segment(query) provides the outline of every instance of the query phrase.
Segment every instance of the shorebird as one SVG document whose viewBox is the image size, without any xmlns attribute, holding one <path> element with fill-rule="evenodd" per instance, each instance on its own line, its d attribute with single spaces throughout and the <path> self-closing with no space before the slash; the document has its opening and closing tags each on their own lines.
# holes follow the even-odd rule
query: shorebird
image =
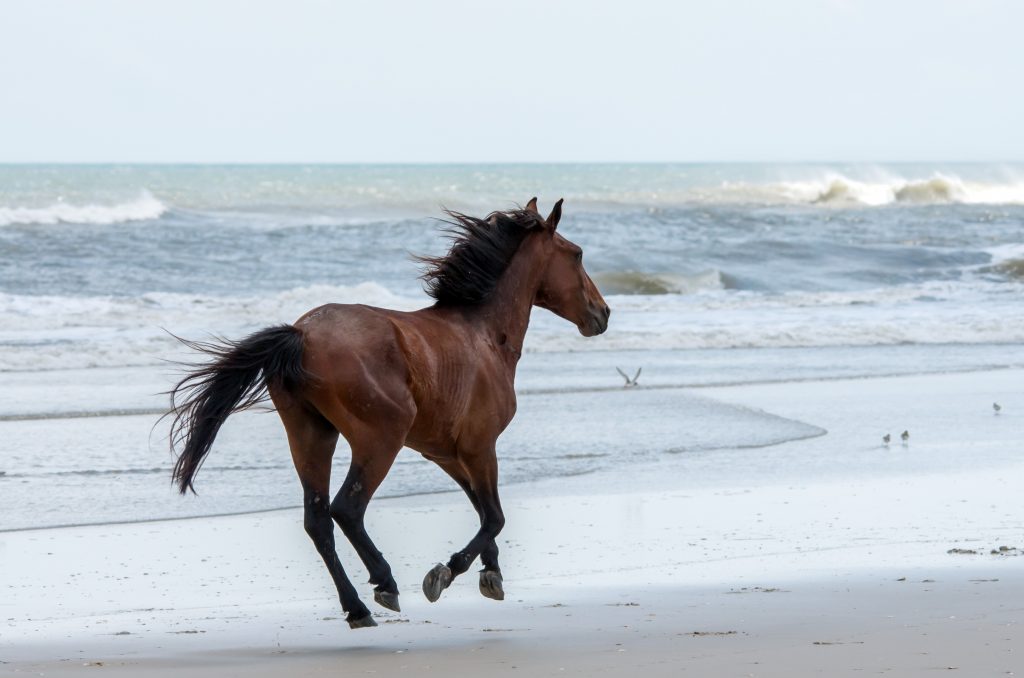
<svg viewBox="0 0 1024 678">
<path fill-rule="evenodd" d="M 906 430 L 902 432 L 901 436 L 901 440 L 903 445 L 907 445 L 909 440 L 910 436 L 909 432 Z"/>
<path fill-rule="evenodd" d="M 996 402 L 994 402 L 992 406 L 995 414 L 998 415 L 1001 411 L 1001 406 Z"/>
<path fill-rule="evenodd" d="M 629 378 L 627 374 L 623 372 L 620 368 L 616 367 L 616 369 L 620 375 L 624 378 L 625 381 L 624 388 L 634 387 L 638 385 L 637 381 L 642 371 L 642 367 L 638 369 L 636 373 L 632 379 Z"/>
<path fill-rule="evenodd" d="M 884 446 L 888 447 L 889 444 L 891 440 L 891 436 L 887 433 L 882 438 Z"/>
</svg>

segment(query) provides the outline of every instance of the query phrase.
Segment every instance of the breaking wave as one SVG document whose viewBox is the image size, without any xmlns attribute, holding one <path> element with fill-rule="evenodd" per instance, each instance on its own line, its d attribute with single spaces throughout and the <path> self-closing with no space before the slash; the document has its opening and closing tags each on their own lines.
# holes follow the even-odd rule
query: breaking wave
<svg viewBox="0 0 1024 678">
<path fill-rule="evenodd" d="M 658 273 L 646 273 L 635 271 L 620 271 L 597 274 L 594 277 L 600 288 L 605 294 L 624 295 L 692 294 L 705 290 L 721 290 L 731 287 L 727 282 L 728 278 L 717 270 L 712 269 L 693 275 Z"/>
<path fill-rule="evenodd" d="M 990 270 L 1015 280 L 1024 280 L 1024 257 L 1017 259 L 1011 259 L 991 266 Z"/>
<path fill-rule="evenodd" d="M 1017 311 L 1022 287 L 1017 283 L 993 297 L 993 286 L 983 281 L 970 282 L 935 282 L 852 292 L 795 292 L 767 295 L 754 292 L 734 292 L 712 295 L 606 296 L 613 313 L 608 333 L 585 339 L 565 330 L 564 321 L 546 314 L 538 314 L 524 345 L 529 352 L 620 350 L 663 350 L 805 347 L 860 345 L 1019 343 L 1024 340 L 1024 316 Z"/>
<path fill-rule="evenodd" d="M 825 189 L 820 191 L 812 202 L 817 203 L 856 203 L 870 205 L 897 203 L 937 203 L 968 202 L 969 190 L 960 179 L 941 176 L 936 176 L 931 179 L 901 182 L 879 183 L 868 183 L 856 181 L 842 177 L 833 178 Z"/>
<path fill-rule="evenodd" d="M 613 311 L 610 331 L 601 337 L 584 339 L 563 319 L 542 310 L 535 311 L 524 349 L 530 352 L 587 351 L 646 349 L 696 349 L 950 343 L 1000 343 L 1024 341 L 1024 315 L 1019 314 L 1020 282 L 934 281 L 919 284 L 858 291 L 828 291 L 767 294 L 750 291 L 715 291 L 716 278 L 713 272 L 706 274 L 709 293 L 642 292 L 637 289 L 666 284 L 640 275 L 631 281 L 632 292 L 606 293 Z M 73 297 L 0 294 L 0 372 L 13 371 L 153 365 L 168 360 L 189 360 L 188 352 L 163 328 L 180 336 L 202 339 L 212 332 L 233 338 L 277 322 L 292 322 L 307 310 L 326 302 L 361 303 L 410 310 L 429 304 L 425 296 L 399 296 L 375 282 L 348 286 L 313 285 L 264 296 L 228 297 L 153 292 L 135 297 Z M 1018 265 L 1013 258 L 998 264 Z"/>
<path fill-rule="evenodd" d="M 47 207 L 38 208 L 0 206 L 0 226 L 20 225 L 88 224 L 103 225 L 160 218 L 167 210 L 167 206 L 146 191 L 135 201 L 111 205 L 77 205 L 59 202 Z"/>
<path fill-rule="evenodd" d="M 1024 282 L 1024 245 L 1016 244 L 1007 244 L 990 248 L 987 250 L 991 257 L 991 262 L 987 265 L 980 267 L 977 271 L 983 274 L 992 274 L 1011 281 Z"/>
</svg>

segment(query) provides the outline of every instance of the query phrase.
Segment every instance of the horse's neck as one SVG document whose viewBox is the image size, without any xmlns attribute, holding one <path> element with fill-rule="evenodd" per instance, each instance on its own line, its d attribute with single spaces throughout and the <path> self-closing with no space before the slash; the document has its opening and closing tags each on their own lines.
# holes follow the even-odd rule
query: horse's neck
<svg viewBox="0 0 1024 678">
<path fill-rule="evenodd" d="M 518 361 L 530 320 L 530 316 L 540 283 L 542 273 L 538 268 L 527 247 L 521 247 L 500 278 L 491 297 L 480 309 L 480 320 L 483 327 L 492 337 L 496 346 L 508 353 L 512 370 Z"/>
</svg>

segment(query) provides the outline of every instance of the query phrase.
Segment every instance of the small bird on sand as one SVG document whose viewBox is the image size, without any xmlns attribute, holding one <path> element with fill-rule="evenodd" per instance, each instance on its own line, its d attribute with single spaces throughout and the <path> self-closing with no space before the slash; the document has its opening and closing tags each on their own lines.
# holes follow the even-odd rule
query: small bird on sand
<svg viewBox="0 0 1024 678">
<path fill-rule="evenodd" d="M 638 369 L 636 373 L 632 379 L 629 378 L 627 374 L 623 372 L 620 368 L 616 367 L 616 369 L 620 375 L 624 378 L 625 381 L 624 388 L 628 388 L 638 386 L 638 379 L 642 371 L 642 367 Z"/>
<path fill-rule="evenodd" d="M 902 432 L 901 436 L 901 440 L 903 445 L 907 445 L 909 440 L 910 436 L 909 432 L 906 430 Z"/>
<path fill-rule="evenodd" d="M 889 444 L 891 440 L 891 436 L 887 433 L 882 438 L 884 446 L 888 447 Z"/>
<path fill-rule="evenodd" d="M 1001 406 L 996 402 L 994 402 L 992 406 L 995 414 L 998 415 L 1001 411 Z"/>
</svg>

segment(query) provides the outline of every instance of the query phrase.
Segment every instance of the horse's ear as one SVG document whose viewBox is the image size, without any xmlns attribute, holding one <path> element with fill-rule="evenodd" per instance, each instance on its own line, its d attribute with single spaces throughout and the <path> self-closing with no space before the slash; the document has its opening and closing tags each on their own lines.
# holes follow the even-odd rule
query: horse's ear
<svg viewBox="0 0 1024 678">
<path fill-rule="evenodd" d="M 525 210 L 532 212 L 536 214 L 540 214 L 537 207 L 537 197 L 532 197 L 525 207 Z"/>
<path fill-rule="evenodd" d="M 555 231 L 560 220 L 561 216 L 561 210 L 563 199 L 559 199 L 555 204 L 551 212 L 545 221 L 546 225 L 551 231 Z"/>
</svg>

